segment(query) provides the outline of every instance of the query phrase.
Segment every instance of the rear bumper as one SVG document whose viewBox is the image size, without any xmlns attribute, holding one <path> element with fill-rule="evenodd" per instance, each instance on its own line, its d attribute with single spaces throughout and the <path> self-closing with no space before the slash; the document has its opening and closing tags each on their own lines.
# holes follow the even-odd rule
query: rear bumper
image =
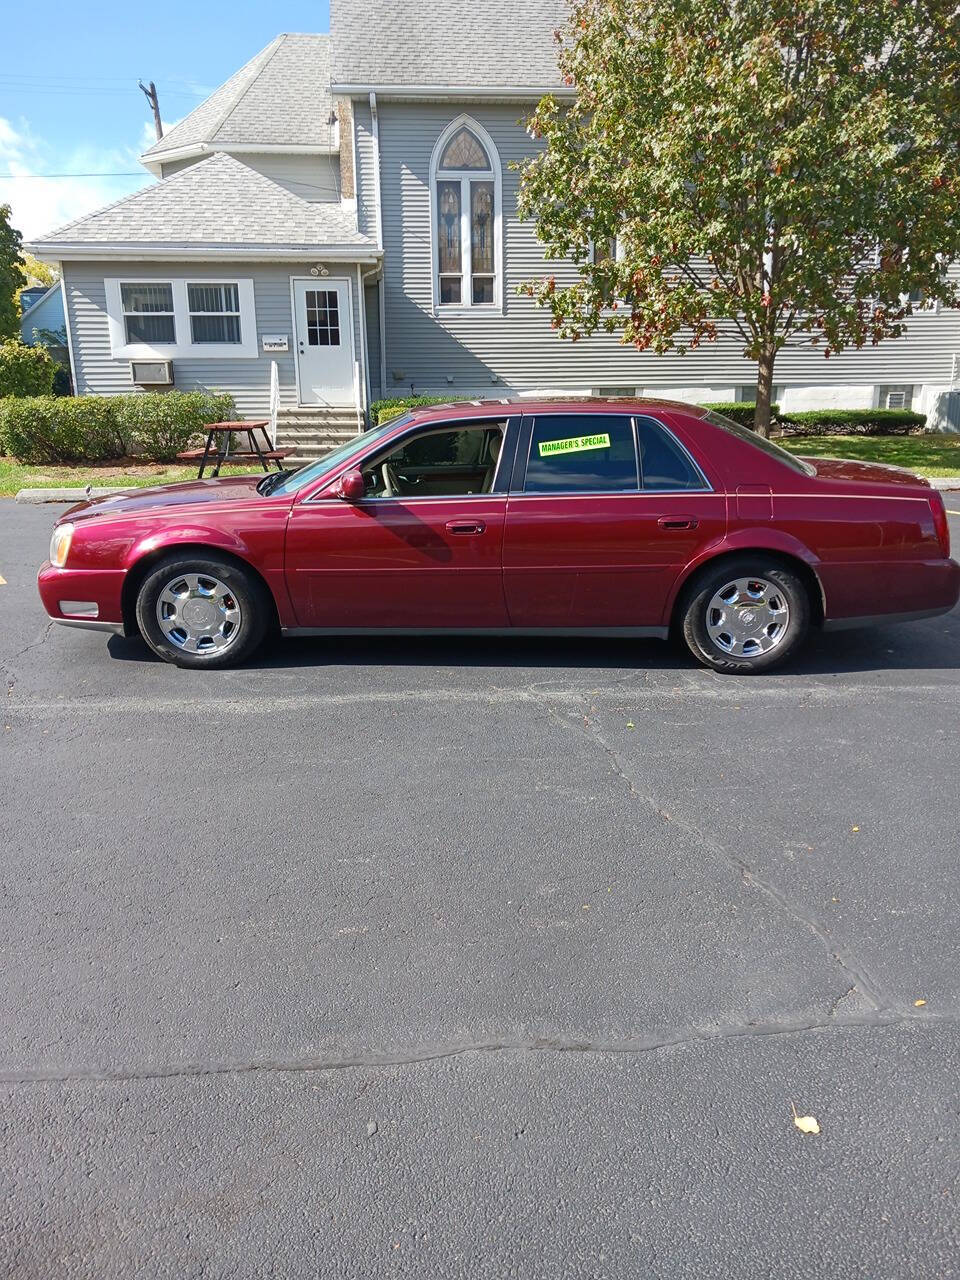
<svg viewBox="0 0 960 1280">
<path fill-rule="evenodd" d="M 38 588 L 44 608 L 52 620 L 63 625 L 123 634 L 122 588 L 125 575 L 123 570 L 60 569 L 46 561 L 38 571 Z"/>
<path fill-rule="evenodd" d="M 933 561 L 887 561 L 868 564 L 820 565 L 819 571 L 826 598 L 824 629 L 839 629 L 897 622 L 940 615 L 951 611 L 960 599 L 960 565 L 950 558 Z"/>
</svg>

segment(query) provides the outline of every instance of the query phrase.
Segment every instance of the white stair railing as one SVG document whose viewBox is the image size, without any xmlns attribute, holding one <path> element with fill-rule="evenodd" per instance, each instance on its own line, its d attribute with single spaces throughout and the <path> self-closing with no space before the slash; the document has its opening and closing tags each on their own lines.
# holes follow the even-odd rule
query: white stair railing
<svg viewBox="0 0 960 1280">
<path fill-rule="evenodd" d="M 358 361 L 354 361 L 354 380 L 355 402 L 357 418 L 357 433 L 360 434 L 364 431 L 364 413 L 361 401 L 361 388 L 360 367 Z"/>
<path fill-rule="evenodd" d="M 280 404 L 280 393 L 279 374 L 277 362 L 273 360 L 270 367 L 270 430 L 271 444 L 272 448 L 277 448 L 277 434 L 278 416 Z"/>
</svg>

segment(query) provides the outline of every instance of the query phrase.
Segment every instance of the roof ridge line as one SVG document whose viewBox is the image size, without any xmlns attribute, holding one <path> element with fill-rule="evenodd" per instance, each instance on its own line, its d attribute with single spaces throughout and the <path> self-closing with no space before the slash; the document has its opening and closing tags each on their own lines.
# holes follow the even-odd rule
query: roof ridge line
<svg viewBox="0 0 960 1280">
<path fill-rule="evenodd" d="M 288 33 L 278 33 L 263 52 L 262 60 L 253 75 L 245 81 L 232 98 L 228 106 L 219 117 L 209 131 L 211 143 L 215 142 L 218 134 L 243 97 L 251 90 L 276 55 L 282 45 L 287 38 Z"/>
<path fill-rule="evenodd" d="M 278 34 L 264 48 L 260 50 L 210 95 L 195 107 L 166 134 L 141 153 L 139 159 L 147 168 L 146 159 L 158 148 L 162 149 L 152 158 L 162 164 L 164 153 L 163 144 L 197 111 L 201 108 L 234 77 L 238 77 L 252 63 L 260 63 L 245 79 L 238 79 L 238 85 L 230 97 L 226 109 L 220 113 L 210 131 L 211 135 L 215 135 L 222 127 L 229 115 L 235 108 L 251 83 L 259 76 L 263 63 L 270 60 L 283 39 L 283 34 Z M 194 144 L 181 144 L 187 146 L 197 146 L 202 150 L 203 142 Z"/>
<path fill-rule="evenodd" d="M 108 204 L 72 220 L 39 237 L 34 237 L 32 242 L 41 243 L 50 237 L 69 230 L 93 217 L 106 213 L 127 201 L 131 201 L 147 195 L 161 185 L 166 189 L 195 172 L 205 161 L 202 159 L 195 164 L 190 165 L 165 179 L 156 179 L 143 188 L 120 197 Z M 222 155 L 227 159 L 235 159 L 224 152 L 214 152 L 207 158 L 211 161 Z"/>
</svg>

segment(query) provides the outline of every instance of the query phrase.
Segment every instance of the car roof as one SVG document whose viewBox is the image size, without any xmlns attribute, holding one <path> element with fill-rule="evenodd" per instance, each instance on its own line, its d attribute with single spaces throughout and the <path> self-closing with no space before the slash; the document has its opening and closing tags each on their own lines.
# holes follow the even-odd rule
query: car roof
<svg viewBox="0 0 960 1280">
<path fill-rule="evenodd" d="M 453 401 L 442 404 L 415 407 L 409 411 L 411 421 L 428 423 L 433 420 L 447 421 L 453 418 L 499 418 L 520 414 L 574 412 L 607 412 L 646 413 L 660 411 L 681 411 L 695 417 L 702 417 L 708 411 L 701 406 L 666 399 L 635 397 L 601 397 L 546 396 L 489 400 Z"/>
</svg>

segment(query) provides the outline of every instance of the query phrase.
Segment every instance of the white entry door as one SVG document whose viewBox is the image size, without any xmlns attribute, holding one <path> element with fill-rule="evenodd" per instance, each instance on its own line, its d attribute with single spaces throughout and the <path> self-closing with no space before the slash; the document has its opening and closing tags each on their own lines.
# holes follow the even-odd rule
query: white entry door
<svg viewBox="0 0 960 1280">
<path fill-rule="evenodd" d="M 300 402 L 306 404 L 350 405 L 355 404 L 353 338 L 350 283 L 343 279 L 320 278 L 316 280 L 294 279 L 293 285 Z"/>
</svg>

